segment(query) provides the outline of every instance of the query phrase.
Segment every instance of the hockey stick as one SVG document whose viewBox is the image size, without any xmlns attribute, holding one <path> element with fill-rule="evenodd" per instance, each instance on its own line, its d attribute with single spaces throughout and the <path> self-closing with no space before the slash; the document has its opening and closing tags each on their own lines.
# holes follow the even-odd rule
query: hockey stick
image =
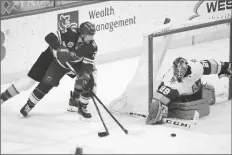
<svg viewBox="0 0 232 155">
<path fill-rule="evenodd" d="M 105 129 L 105 132 L 98 132 L 98 136 L 100 137 L 104 137 L 109 135 L 109 131 L 108 130 L 103 119 L 99 109 L 94 98 L 92 97 L 91 97 L 93 101 L 98 113 L 102 123 Z"/>
<path fill-rule="evenodd" d="M 125 129 L 118 121 L 111 113 L 101 101 L 95 94 L 91 91 L 92 94 L 103 107 L 114 120 L 120 127 L 124 132 L 126 134 L 128 134 L 128 130 Z"/>
<path fill-rule="evenodd" d="M 102 123 L 106 131 L 102 132 L 98 132 L 98 136 L 100 137 L 104 137 L 109 135 L 109 132 L 102 117 L 99 109 L 96 103 L 96 102 L 93 97 L 91 97 L 93 101 L 98 113 Z M 80 77 L 78 75 L 71 65 L 67 62 L 66 63 L 66 64 L 73 73 L 78 77 Z"/>
<path fill-rule="evenodd" d="M 128 130 L 125 129 L 118 121 L 109 111 L 97 96 L 91 91 L 90 91 L 92 94 L 97 100 L 104 108 L 115 121 L 121 128 L 124 132 L 124 133 L 128 134 Z M 71 65 L 67 62 L 66 61 L 66 65 L 70 68 L 69 69 L 74 72 L 74 73 L 78 78 L 78 75 Z"/>
<path fill-rule="evenodd" d="M 185 121 L 179 119 L 163 118 L 162 121 L 166 124 L 172 125 L 173 126 L 177 126 L 185 128 L 191 128 L 196 125 L 198 120 L 199 120 L 199 113 L 196 111 L 195 111 L 193 120 L 191 120 L 191 123 L 187 122 L 183 122 Z M 146 115 L 132 112 L 128 112 L 130 113 L 126 113 L 126 114 L 134 117 L 146 119 L 147 117 Z"/>
</svg>

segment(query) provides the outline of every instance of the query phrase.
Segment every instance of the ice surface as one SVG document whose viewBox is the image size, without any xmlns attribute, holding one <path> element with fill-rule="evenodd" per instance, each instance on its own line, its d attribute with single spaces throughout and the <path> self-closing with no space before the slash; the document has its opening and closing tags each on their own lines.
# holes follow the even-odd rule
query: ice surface
<svg viewBox="0 0 232 155">
<path fill-rule="evenodd" d="M 159 153 L 212 153 L 231 153 L 231 102 L 226 99 L 226 93 L 217 96 L 217 104 L 212 106 L 210 115 L 202 119 L 200 119 L 195 129 L 191 130 L 186 130 L 177 128 L 173 128 L 165 125 L 151 126 L 144 125 L 144 120 L 123 116 L 115 115 L 124 127 L 129 130 L 129 135 L 125 135 L 117 125 L 104 110 L 99 103 L 99 107 L 110 133 L 108 137 L 99 138 L 96 133 L 104 130 L 99 117 L 92 102 L 89 104 L 89 110 L 93 115 L 92 121 L 88 122 L 82 121 L 76 113 L 70 113 L 66 111 L 68 105 L 69 93 L 73 88 L 74 80 L 68 77 L 64 77 L 58 88 L 54 88 L 30 113 L 28 118 L 22 120 L 19 116 L 19 111 L 25 103 L 33 88 L 19 95 L 5 103 L 1 107 L 1 153 L 4 154 L 22 153 L 20 154 L 32 153 L 43 154 L 41 153 L 60 154 L 74 154 L 75 148 L 79 146 L 83 148 L 83 153 L 115 154 L 124 153 L 132 154 L 141 153 L 150 153 L 154 154 Z M 97 94 L 106 106 L 116 97 L 122 93 L 133 76 L 136 69 L 135 67 L 138 62 L 139 57 L 128 59 L 101 65 L 98 66 L 98 87 Z M 224 93 L 224 88 L 227 82 L 224 82 L 228 79 L 221 79 L 223 85 L 217 84 L 216 90 Z M 2 85 L 0 90 L 4 90 L 10 85 Z M 209 46 L 220 46 L 215 41 Z M 176 133 L 177 137 L 171 137 L 170 133 Z M 218 42 L 224 42 L 229 40 L 227 39 Z M 220 56 L 220 51 L 217 55 Z"/>
</svg>

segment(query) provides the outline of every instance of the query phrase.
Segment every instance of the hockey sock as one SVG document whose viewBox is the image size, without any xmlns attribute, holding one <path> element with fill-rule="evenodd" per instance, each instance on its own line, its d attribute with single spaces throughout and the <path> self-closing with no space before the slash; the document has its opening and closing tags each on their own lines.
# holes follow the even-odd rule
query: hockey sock
<svg viewBox="0 0 232 155">
<path fill-rule="evenodd" d="M 44 94 L 39 88 L 35 88 L 33 92 L 31 94 L 28 100 L 29 101 L 33 104 L 35 105 L 36 104 L 45 96 L 45 92 Z"/>
<path fill-rule="evenodd" d="M 75 104 L 79 102 L 79 101 L 81 90 L 74 88 L 74 90 L 75 91 L 71 92 L 70 99 L 71 103 L 70 101 L 71 105 L 77 105 Z M 72 102 L 77 102 L 75 103 Z"/>
<path fill-rule="evenodd" d="M 89 99 L 89 97 L 85 97 L 81 95 L 80 94 L 80 99 L 79 100 L 82 106 L 86 108 L 89 102 L 90 97 Z"/>
<path fill-rule="evenodd" d="M 50 91 L 53 87 L 45 84 L 43 83 L 39 83 L 38 85 L 33 91 L 29 97 L 28 101 L 27 102 L 24 106 L 20 111 L 25 117 L 31 109 L 34 108 L 35 105 Z"/>
<path fill-rule="evenodd" d="M 5 90 L 0 96 L 1 100 L 6 101 L 11 98 L 17 95 L 18 93 L 19 95 L 19 90 L 18 92 L 14 85 L 13 83 L 12 85 Z"/>
<path fill-rule="evenodd" d="M 74 98 L 76 102 L 78 102 L 80 97 L 81 91 L 81 90 L 75 88 L 73 92 L 73 98 Z"/>
<path fill-rule="evenodd" d="M 81 95 L 80 96 L 79 104 L 80 104 L 78 113 L 84 117 L 85 118 L 90 118 L 93 116 L 87 111 L 87 107 L 89 102 L 89 97 L 85 97 Z"/>
<path fill-rule="evenodd" d="M 24 116 L 28 116 L 27 115 L 32 108 L 34 108 L 34 107 L 45 95 L 43 92 L 36 87 L 31 94 L 28 100 L 27 101 L 27 102 L 24 106 L 20 111 Z"/>
</svg>

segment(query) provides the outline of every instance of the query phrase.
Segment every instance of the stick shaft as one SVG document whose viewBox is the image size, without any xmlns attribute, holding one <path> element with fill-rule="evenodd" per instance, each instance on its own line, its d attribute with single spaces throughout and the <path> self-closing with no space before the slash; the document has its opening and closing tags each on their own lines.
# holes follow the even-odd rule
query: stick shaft
<svg viewBox="0 0 232 155">
<path fill-rule="evenodd" d="M 92 96 L 92 99 L 93 101 L 99 116 L 104 127 L 107 133 L 109 133 L 108 128 L 106 126 L 101 114 L 99 109 L 94 98 Z"/>
</svg>

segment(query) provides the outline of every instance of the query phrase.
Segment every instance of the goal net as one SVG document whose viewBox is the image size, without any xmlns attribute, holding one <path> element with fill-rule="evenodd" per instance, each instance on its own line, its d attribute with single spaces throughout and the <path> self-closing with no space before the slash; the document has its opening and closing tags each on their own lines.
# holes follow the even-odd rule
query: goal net
<svg viewBox="0 0 232 155">
<path fill-rule="evenodd" d="M 112 112 L 126 114 L 131 112 L 143 114 L 147 115 L 148 113 L 149 104 L 160 83 L 162 76 L 172 65 L 175 58 L 179 57 L 183 57 L 188 60 L 195 59 L 199 60 L 210 59 L 214 59 L 219 62 L 222 61 L 229 61 L 230 57 L 230 45 L 229 41 L 230 33 L 230 19 L 224 19 L 226 20 L 214 21 L 187 21 L 186 23 L 176 24 L 172 24 L 172 20 L 170 23 L 156 29 L 150 34 L 144 35 L 143 40 L 143 49 L 141 53 L 135 74 L 127 86 L 126 89 L 122 95 L 115 99 L 110 103 L 109 108 Z M 216 96 L 225 96 L 227 99 L 229 95 L 229 78 L 218 78 L 217 74 L 204 76 L 203 75 L 202 82 L 213 85 L 216 91 Z M 157 38 L 156 35 L 160 35 Z"/>
</svg>

